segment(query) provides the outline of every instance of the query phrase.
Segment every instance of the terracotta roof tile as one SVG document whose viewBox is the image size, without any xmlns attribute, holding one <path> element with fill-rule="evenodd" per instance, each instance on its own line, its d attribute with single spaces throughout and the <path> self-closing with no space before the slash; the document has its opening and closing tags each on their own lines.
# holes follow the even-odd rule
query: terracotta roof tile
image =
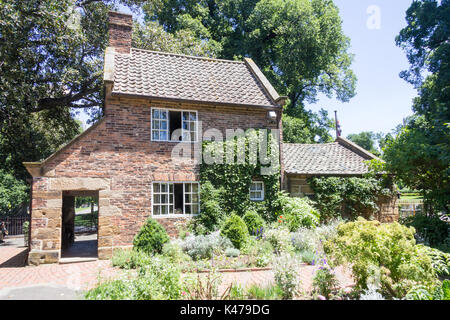
<svg viewBox="0 0 450 320">
<path fill-rule="evenodd" d="M 114 63 L 114 79 L 113 94 L 121 94 L 140 95 L 148 97 L 181 100 L 189 100 L 203 102 L 272 107 L 278 106 L 246 62 L 203 58 L 144 50 L 132 48 L 130 54 L 116 53 Z"/>
<path fill-rule="evenodd" d="M 283 156 L 286 173 L 312 175 L 361 175 L 368 172 L 368 167 L 364 162 L 368 160 L 369 156 L 364 156 L 359 153 L 354 151 L 338 142 L 324 144 L 283 144 Z"/>
</svg>

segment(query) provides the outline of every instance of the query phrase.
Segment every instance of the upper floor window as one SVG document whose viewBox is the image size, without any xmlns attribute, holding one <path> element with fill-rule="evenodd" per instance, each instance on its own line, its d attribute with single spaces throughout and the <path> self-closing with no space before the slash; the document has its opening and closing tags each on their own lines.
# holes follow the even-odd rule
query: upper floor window
<svg viewBox="0 0 450 320">
<path fill-rule="evenodd" d="M 250 200 L 255 201 L 263 201 L 264 199 L 264 183 L 261 181 L 252 181 L 250 188 Z"/>
<path fill-rule="evenodd" d="M 171 141 L 176 142 L 180 141 L 189 142 L 197 142 L 197 127 L 198 117 L 196 111 L 181 111 L 165 109 L 152 108 L 151 130 L 152 134 L 152 141 Z"/>
</svg>

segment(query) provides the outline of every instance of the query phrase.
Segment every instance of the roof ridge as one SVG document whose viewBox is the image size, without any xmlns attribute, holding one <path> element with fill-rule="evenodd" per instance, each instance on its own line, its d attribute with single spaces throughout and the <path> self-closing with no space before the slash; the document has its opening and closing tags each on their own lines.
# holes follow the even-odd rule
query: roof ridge
<svg viewBox="0 0 450 320">
<path fill-rule="evenodd" d="M 243 61 L 232 60 L 213 58 L 205 57 L 190 55 L 175 53 L 168 52 L 164 51 L 160 51 L 150 50 L 132 47 L 130 51 L 141 51 L 156 54 L 171 56 L 183 57 L 193 59 L 210 61 L 217 62 L 229 63 L 240 64 L 245 64 L 245 62 Z"/>
</svg>

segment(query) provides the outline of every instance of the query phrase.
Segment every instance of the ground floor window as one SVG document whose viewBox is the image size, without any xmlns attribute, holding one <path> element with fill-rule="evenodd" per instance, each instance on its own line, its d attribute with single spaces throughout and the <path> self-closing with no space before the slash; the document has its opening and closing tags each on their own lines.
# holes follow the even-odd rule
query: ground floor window
<svg viewBox="0 0 450 320">
<path fill-rule="evenodd" d="M 153 216 L 176 215 L 195 215 L 200 213 L 199 183 L 195 182 L 179 183 L 162 183 L 153 183 Z"/>
<path fill-rule="evenodd" d="M 264 199 L 264 183 L 261 181 L 252 181 L 250 188 L 250 200 L 255 201 L 263 201 Z"/>
</svg>

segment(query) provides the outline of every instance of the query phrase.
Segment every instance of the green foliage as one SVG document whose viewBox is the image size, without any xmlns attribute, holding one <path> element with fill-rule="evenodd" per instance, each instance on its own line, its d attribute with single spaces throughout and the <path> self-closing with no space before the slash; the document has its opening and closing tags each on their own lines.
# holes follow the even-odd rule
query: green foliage
<svg viewBox="0 0 450 320">
<path fill-rule="evenodd" d="M 8 214 L 21 205 L 28 201 L 29 194 L 28 193 L 28 186 L 21 181 L 16 179 L 13 175 L 7 173 L 0 169 L 0 214 Z"/>
<path fill-rule="evenodd" d="M 351 134 L 347 136 L 348 137 L 346 138 L 355 143 L 366 150 L 377 156 L 380 156 L 380 152 L 377 148 L 377 141 L 379 141 L 383 138 L 383 134 L 381 133 L 368 132 L 366 131 L 367 132 L 362 132 L 358 134 Z"/>
<path fill-rule="evenodd" d="M 321 109 L 318 114 L 309 111 L 303 110 L 295 115 L 289 115 L 284 113 L 282 117 L 283 138 L 283 142 L 288 143 L 328 143 L 333 141 L 332 137 L 328 132 L 335 127 L 334 123 L 328 116 L 328 111 Z"/>
<path fill-rule="evenodd" d="M 183 251 L 180 245 L 174 242 L 169 242 L 165 243 L 162 250 L 162 255 L 167 258 L 168 258 L 170 262 L 177 264 L 190 260 L 189 256 L 186 255 Z"/>
<path fill-rule="evenodd" d="M 257 212 L 253 210 L 248 210 L 243 217 L 243 219 L 247 227 L 250 234 L 255 235 L 257 232 L 257 230 L 262 230 L 265 224 L 263 219 L 262 218 Z"/>
<path fill-rule="evenodd" d="M 133 242 L 134 250 L 142 251 L 148 254 L 161 253 L 164 244 L 169 241 L 169 237 L 164 227 L 155 220 L 151 218 L 149 218 L 135 237 Z"/>
<path fill-rule="evenodd" d="M 377 204 L 379 196 L 383 195 L 387 196 L 391 195 L 391 190 L 383 188 L 382 183 L 378 180 L 374 178 L 358 178 L 354 177 L 350 178 L 331 177 L 327 178 L 319 178 L 315 177 L 307 180 L 315 194 L 314 198 L 315 204 L 321 215 L 322 221 L 327 221 L 334 218 L 343 217 L 347 219 L 354 220 L 359 216 L 367 218 L 373 217 L 379 208 Z"/>
<path fill-rule="evenodd" d="M 94 300 L 176 300 L 181 298 L 181 274 L 179 268 L 165 259 L 159 256 L 155 256 L 148 260 L 147 264 L 140 269 L 137 276 L 125 275 L 120 279 L 107 281 L 98 285 L 97 287 L 86 292 L 85 299 Z"/>
<path fill-rule="evenodd" d="M 263 300 L 277 300 L 282 299 L 283 295 L 283 293 L 279 286 L 275 284 L 276 285 L 271 285 L 263 286 L 260 284 L 253 284 L 248 288 L 247 293 L 248 299 Z"/>
<path fill-rule="evenodd" d="M 308 250 L 304 250 L 300 252 L 300 255 L 302 262 L 312 265 L 314 261 L 316 261 L 318 258 L 315 251 Z"/>
<path fill-rule="evenodd" d="M 126 250 L 118 249 L 120 250 L 115 250 L 113 256 L 111 260 L 113 266 L 118 267 L 122 269 L 137 269 L 145 266 L 149 264 L 152 257 L 146 253 L 142 251 L 130 250 Z"/>
<path fill-rule="evenodd" d="M 324 297 L 328 299 L 333 291 L 335 290 L 339 283 L 333 271 L 326 267 L 324 268 L 319 268 L 316 273 L 313 279 L 313 292 Z"/>
<path fill-rule="evenodd" d="M 429 245 L 434 247 L 439 246 L 446 245 L 446 242 L 449 237 L 449 230 L 450 226 L 449 222 L 445 221 L 438 216 L 434 215 L 430 216 L 423 214 L 418 214 L 405 218 L 402 223 L 409 227 L 414 227 L 418 235 Z"/>
<path fill-rule="evenodd" d="M 282 292 L 282 299 L 286 300 L 294 298 L 298 291 L 300 283 L 299 277 L 298 264 L 294 257 L 286 253 L 279 256 L 274 260 L 273 267 L 275 282 Z"/>
<path fill-rule="evenodd" d="M 180 245 L 184 252 L 186 252 L 191 258 L 195 260 L 204 259 L 208 259 L 212 258 L 213 254 L 220 254 L 228 248 L 232 247 L 232 244 L 228 238 L 222 237 L 219 231 L 206 235 L 196 235 L 198 236 L 191 235 L 186 238 Z"/>
<path fill-rule="evenodd" d="M 228 257 L 238 257 L 240 254 L 240 250 L 233 248 L 229 248 L 225 250 L 225 255 Z"/>
<path fill-rule="evenodd" d="M 437 275 L 442 276 L 450 276 L 450 255 L 449 253 L 445 253 L 439 250 L 425 246 L 419 245 L 420 249 L 427 255 L 430 257 L 432 266 Z"/>
<path fill-rule="evenodd" d="M 193 223 L 193 228 L 196 234 L 204 234 L 212 232 L 218 229 L 225 215 L 220 203 L 223 190 L 214 188 L 210 181 L 202 181 L 200 188 L 200 210 L 201 214 L 196 216 Z"/>
<path fill-rule="evenodd" d="M 269 229 L 265 233 L 265 239 L 272 245 L 273 249 L 276 254 L 288 253 L 294 251 L 291 242 L 291 235 L 288 229 L 284 226 L 280 225 Z"/>
<path fill-rule="evenodd" d="M 415 113 L 407 122 L 395 139 L 389 142 L 385 150 L 386 169 L 395 175 L 400 182 L 412 188 L 420 190 L 424 197 L 426 213 L 449 212 L 450 194 L 450 143 L 449 111 L 450 91 L 450 57 L 449 53 L 450 44 L 448 40 L 450 36 L 449 22 L 450 12 L 448 1 L 426 0 L 413 1 L 406 13 L 406 27 L 401 30 L 396 40 L 397 45 L 405 51 L 410 64 L 410 69 L 401 73 L 401 77 L 418 88 L 418 94 L 413 103 L 413 109 Z"/>
<path fill-rule="evenodd" d="M 433 287 L 435 288 L 430 289 L 424 286 L 417 286 L 409 291 L 405 298 L 407 300 L 450 300 L 450 280 L 444 280 L 442 285 Z"/>
<path fill-rule="evenodd" d="M 425 254 L 420 249 L 415 243 L 413 228 L 408 228 L 397 223 L 381 224 L 376 221 L 367 221 L 359 217 L 357 221 L 339 225 L 337 237 L 324 243 L 324 248 L 327 255 L 331 255 L 335 264 L 347 263 L 351 265 L 356 283 L 356 290 L 361 291 L 368 288 L 368 284 L 375 281 L 380 283 L 380 292 L 384 297 L 403 298 L 409 290 L 416 285 L 424 285 L 428 287 L 435 283 L 436 277 L 431 264 L 431 259 Z"/>
<path fill-rule="evenodd" d="M 249 240 L 246 244 L 245 253 L 247 254 L 249 261 L 250 265 L 254 265 L 257 267 L 266 267 L 272 261 L 274 249 L 269 241 L 262 240 L 258 240 L 253 242 Z M 244 248 L 241 252 L 244 253 Z"/>
<path fill-rule="evenodd" d="M 240 249 L 247 240 L 249 236 L 248 230 L 246 225 L 242 218 L 236 215 L 237 214 L 232 214 L 225 222 L 223 226 L 221 231 L 221 235 L 227 237 L 231 241 L 235 248 Z"/>
<path fill-rule="evenodd" d="M 272 167 L 269 165 L 262 165 L 260 161 L 253 161 L 253 155 L 252 148 L 264 150 L 262 143 L 266 138 L 263 131 L 247 131 L 245 138 L 244 136 L 223 142 L 215 141 L 214 142 L 206 141 L 203 144 L 203 157 L 211 157 L 211 164 L 204 160 L 200 167 L 200 180 L 202 185 L 208 181 L 218 190 L 214 197 L 219 203 L 222 210 L 222 216 L 234 212 L 241 217 L 250 209 L 254 209 L 267 221 L 274 221 L 276 218 L 275 211 L 277 210 L 276 203 L 277 196 L 279 189 L 280 170 L 279 161 L 279 146 L 275 139 L 269 134 L 267 135 L 268 147 L 266 156 L 268 161 L 272 162 Z M 255 202 L 250 200 L 249 191 L 251 183 L 255 177 L 259 177 L 264 183 L 264 201 Z M 238 155 L 243 155 L 242 161 L 238 162 Z M 227 157 L 234 159 L 234 161 L 227 161 Z M 270 174 L 261 174 L 266 171 Z"/>
<path fill-rule="evenodd" d="M 312 206 L 312 202 L 308 199 L 304 198 L 296 198 L 290 197 L 285 193 L 281 191 L 277 200 L 279 205 L 282 209 L 280 215 L 283 222 L 288 228 L 292 232 L 293 232 L 302 227 L 312 228 L 318 225 L 320 221 L 320 215 L 318 211 Z"/>
</svg>

